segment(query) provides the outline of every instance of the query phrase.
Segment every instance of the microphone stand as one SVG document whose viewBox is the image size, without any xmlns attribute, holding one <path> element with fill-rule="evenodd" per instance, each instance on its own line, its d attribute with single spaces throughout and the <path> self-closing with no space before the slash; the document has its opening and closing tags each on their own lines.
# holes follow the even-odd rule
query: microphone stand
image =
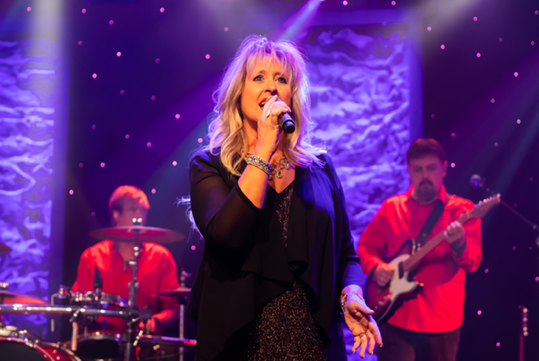
<svg viewBox="0 0 539 361">
<path fill-rule="evenodd" d="M 516 210 L 510 205 L 502 199 L 500 199 L 500 203 L 527 224 L 535 231 L 539 234 L 539 226 L 535 224 L 528 219 L 521 213 Z M 491 188 L 485 187 L 482 185 L 477 186 L 473 186 L 480 189 L 484 188 L 485 192 L 487 192 L 487 194 L 494 195 L 494 192 L 489 189 Z M 536 243 L 539 248 L 539 236 L 536 240 Z"/>
<path fill-rule="evenodd" d="M 528 308 L 522 305 L 522 316 L 521 324 L 522 329 L 519 338 L 519 360 L 522 361 L 524 354 L 524 337 L 528 336 L 528 326 L 527 328 L 529 318 L 528 313 Z M 527 218 L 521 213 L 502 199 L 500 199 L 500 203 L 504 206 L 519 218 L 525 223 L 529 225 L 535 232 L 539 233 L 539 226 L 535 224 Z M 485 187 L 483 183 L 484 179 L 477 185 L 472 182 L 472 186 L 479 188 L 484 188 L 487 194 L 493 195 L 494 193 L 487 187 Z M 539 248 L 539 235 L 538 236 L 535 241 L 537 247 Z"/>
<path fill-rule="evenodd" d="M 126 325 L 126 344 L 125 348 L 124 361 L 135 361 L 135 347 L 134 343 L 136 323 L 139 317 L 133 317 L 139 314 L 139 310 L 136 304 L 139 285 L 137 280 L 138 262 L 139 257 L 142 251 L 141 244 L 139 240 L 139 229 L 134 229 L 136 239 L 133 245 L 134 253 L 133 259 L 125 262 L 130 266 L 132 273 L 132 279 L 129 285 L 129 297 L 127 311 L 129 319 Z M 141 223 L 134 220 L 134 226 Z"/>
</svg>

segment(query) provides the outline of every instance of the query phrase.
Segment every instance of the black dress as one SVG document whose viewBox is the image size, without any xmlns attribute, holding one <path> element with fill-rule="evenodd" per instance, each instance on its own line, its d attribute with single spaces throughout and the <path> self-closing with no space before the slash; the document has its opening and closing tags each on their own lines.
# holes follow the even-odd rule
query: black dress
<svg viewBox="0 0 539 361">
<path fill-rule="evenodd" d="M 247 349 L 240 359 L 245 361 L 288 360 L 327 360 L 326 346 L 321 335 L 321 331 L 316 324 L 310 313 L 311 307 L 315 304 L 314 300 L 308 300 L 308 294 L 295 277 L 291 288 L 272 300 L 259 311 L 251 328 L 247 342 Z M 293 183 L 280 193 L 268 187 L 282 230 L 285 249 L 288 241 L 287 237 L 291 197 L 293 192 Z"/>
</svg>

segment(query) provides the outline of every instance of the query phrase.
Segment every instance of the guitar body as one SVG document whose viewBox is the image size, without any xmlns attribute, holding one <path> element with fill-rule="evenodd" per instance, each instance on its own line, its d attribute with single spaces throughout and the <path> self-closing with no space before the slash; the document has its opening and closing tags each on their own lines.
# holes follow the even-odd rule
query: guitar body
<svg viewBox="0 0 539 361">
<path fill-rule="evenodd" d="M 410 276 L 409 271 L 404 270 L 403 262 L 410 257 L 415 250 L 415 241 L 412 239 L 407 239 L 395 254 L 383 261 L 392 265 L 395 270 L 393 277 L 386 287 L 380 287 L 375 280 L 369 277 L 365 289 L 365 299 L 368 306 L 375 311 L 373 316 L 378 323 L 382 323 L 390 318 L 403 301 L 414 296 L 422 287 L 420 283 Z"/>
</svg>

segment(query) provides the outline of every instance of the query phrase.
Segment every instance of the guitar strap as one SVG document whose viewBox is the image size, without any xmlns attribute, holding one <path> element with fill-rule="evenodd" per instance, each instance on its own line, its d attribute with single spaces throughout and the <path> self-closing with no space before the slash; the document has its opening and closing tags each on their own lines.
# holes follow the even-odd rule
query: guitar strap
<svg viewBox="0 0 539 361">
<path fill-rule="evenodd" d="M 416 239 L 416 247 L 418 248 L 425 244 L 433 229 L 437 221 L 438 221 L 444 210 L 444 203 L 438 198 L 435 202 L 434 206 L 422 228 L 419 234 Z"/>
</svg>

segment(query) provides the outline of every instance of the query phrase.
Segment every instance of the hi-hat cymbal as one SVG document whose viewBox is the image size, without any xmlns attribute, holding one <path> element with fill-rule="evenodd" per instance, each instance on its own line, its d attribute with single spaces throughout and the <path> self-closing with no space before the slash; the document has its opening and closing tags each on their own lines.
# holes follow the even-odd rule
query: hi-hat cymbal
<svg viewBox="0 0 539 361">
<path fill-rule="evenodd" d="M 2 304 L 34 304 L 44 305 L 49 303 L 38 298 L 31 296 L 23 295 L 10 292 L 4 290 L 0 290 L 0 299 L 4 298 Z"/>
<path fill-rule="evenodd" d="M 0 243 L 0 253 L 8 253 L 12 251 L 12 249 L 6 245 Z"/>
<path fill-rule="evenodd" d="M 139 242 L 153 242 L 163 244 L 181 241 L 185 239 L 184 235 L 175 231 L 156 227 L 136 226 L 125 226 L 121 227 L 114 227 L 98 229 L 90 232 L 90 236 L 102 240 L 110 240 L 118 242 L 134 243 Z"/>
<path fill-rule="evenodd" d="M 175 297 L 180 297 L 189 296 L 191 292 L 191 288 L 181 287 L 177 287 L 179 288 L 164 290 L 159 291 L 155 294 L 162 296 Z"/>
</svg>

